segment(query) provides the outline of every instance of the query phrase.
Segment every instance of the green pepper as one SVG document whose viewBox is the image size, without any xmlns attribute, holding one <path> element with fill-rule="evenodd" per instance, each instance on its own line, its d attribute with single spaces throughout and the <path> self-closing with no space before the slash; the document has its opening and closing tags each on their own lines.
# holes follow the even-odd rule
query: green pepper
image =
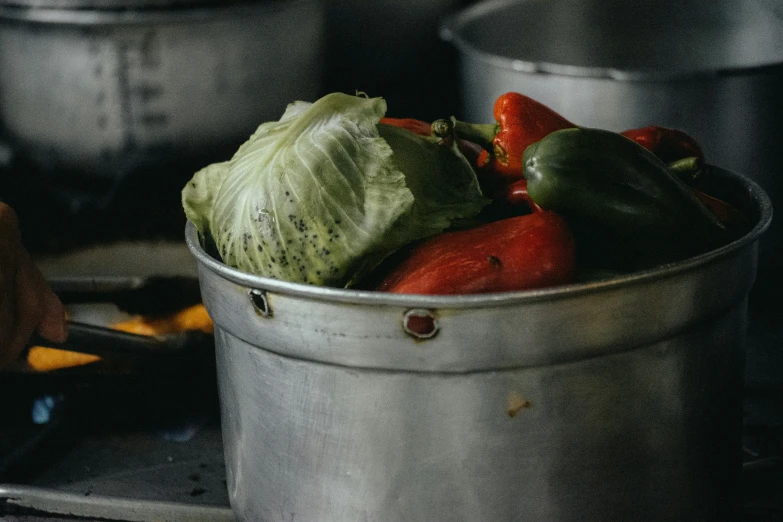
<svg viewBox="0 0 783 522">
<path fill-rule="evenodd" d="M 621 134 L 600 129 L 574 128 L 555 131 L 526 149 L 523 156 L 523 170 L 530 198 L 543 209 L 558 212 L 568 220 L 576 238 L 580 261 L 593 265 L 624 269 L 639 269 L 679 260 L 708 251 L 731 240 L 729 232 L 711 212 L 695 197 L 684 183 L 659 158 L 639 144 Z"/>
</svg>

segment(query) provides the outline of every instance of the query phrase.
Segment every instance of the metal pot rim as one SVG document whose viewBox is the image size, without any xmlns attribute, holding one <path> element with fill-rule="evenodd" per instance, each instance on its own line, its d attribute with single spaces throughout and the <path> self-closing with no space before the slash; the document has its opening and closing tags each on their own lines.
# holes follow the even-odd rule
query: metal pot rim
<svg viewBox="0 0 783 522">
<path fill-rule="evenodd" d="M 408 308 L 448 308 L 457 309 L 505 306 L 568 298 L 648 283 L 673 277 L 696 269 L 729 256 L 758 240 L 770 225 L 773 210 L 771 200 L 764 190 L 753 180 L 727 170 L 711 167 L 715 175 L 741 183 L 758 209 L 758 221 L 745 235 L 730 243 L 712 251 L 678 262 L 602 281 L 573 284 L 537 290 L 469 295 L 439 296 L 395 294 L 365 290 L 342 289 L 301 284 L 250 274 L 228 266 L 212 257 L 202 247 L 198 232 L 191 222 L 186 223 L 185 234 L 187 246 L 200 264 L 221 277 L 244 287 L 260 289 L 286 295 L 324 301 L 338 302 L 362 305 L 384 305 Z"/>
<path fill-rule="evenodd" d="M 235 2 L 217 3 L 201 3 L 180 7 L 118 10 L 104 9 L 82 9 L 34 8 L 15 6 L 0 3 L 0 21 L 10 21 L 51 25 L 82 26 L 111 26 L 170 23 L 194 23 L 215 21 L 224 18 L 238 18 L 249 12 L 271 14 L 302 4 L 316 3 L 321 0 L 285 0 L 254 2 L 244 0 Z"/>
<path fill-rule="evenodd" d="M 670 82 L 703 81 L 724 77 L 764 74 L 772 70 L 783 70 L 783 59 L 764 64 L 706 69 L 695 69 L 686 71 L 641 69 L 622 69 L 610 67 L 595 67 L 571 65 L 560 63 L 516 59 L 479 50 L 460 35 L 460 28 L 466 23 L 503 7 L 522 3 L 530 0 L 491 0 L 473 5 L 446 18 L 439 28 L 439 34 L 441 39 L 452 44 L 461 52 L 477 60 L 501 69 L 506 69 L 525 74 L 545 74 L 559 76 L 630 82 Z"/>
</svg>

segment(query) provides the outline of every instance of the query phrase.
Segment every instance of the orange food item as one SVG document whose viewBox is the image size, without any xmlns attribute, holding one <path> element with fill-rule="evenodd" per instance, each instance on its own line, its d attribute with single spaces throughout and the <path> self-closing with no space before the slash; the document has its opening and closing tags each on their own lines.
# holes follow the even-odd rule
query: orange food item
<svg viewBox="0 0 783 522">
<path fill-rule="evenodd" d="M 99 356 L 39 346 L 34 346 L 29 349 L 27 357 L 27 363 L 30 369 L 37 372 L 46 372 L 64 368 L 81 366 L 101 360 Z"/>
<path fill-rule="evenodd" d="M 159 317 L 137 316 L 131 319 L 114 324 L 111 328 L 131 333 L 150 336 L 170 334 L 192 330 L 199 330 L 209 334 L 214 333 L 214 325 L 203 304 L 198 304 L 184 309 L 166 317 Z M 29 348 L 27 359 L 28 366 L 32 371 L 44 372 L 73 367 L 82 366 L 101 360 L 99 356 L 39 346 Z"/>
<path fill-rule="evenodd" d="M 192 330 L 199 330 L 210 334 L 214 332 L 214 325 L 203 304 L 197 304 L 163 318 L 157 317 L 138 316 L 126 321 L 114 324 L 112 328 L 123 331 L 143 335 L 162 335 Z"/>
</svg>

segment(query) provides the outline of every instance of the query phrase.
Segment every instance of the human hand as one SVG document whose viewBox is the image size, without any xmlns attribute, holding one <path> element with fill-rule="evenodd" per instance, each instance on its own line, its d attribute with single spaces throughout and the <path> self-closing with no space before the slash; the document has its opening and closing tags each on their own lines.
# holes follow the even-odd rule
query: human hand
<svg viewBox="0 0 783 522">
<path fill-rule="evenodd" d="M 16 214 L 12 208 L 0 201 L 0 368 L 8 364 L 17 358 L 36 329 L 42 337 L 54 342 L 63 342 L 66 337 L 65 314 L 63 305 L 57 296 L 51 289 L 23 246 Z"/>
</svg>

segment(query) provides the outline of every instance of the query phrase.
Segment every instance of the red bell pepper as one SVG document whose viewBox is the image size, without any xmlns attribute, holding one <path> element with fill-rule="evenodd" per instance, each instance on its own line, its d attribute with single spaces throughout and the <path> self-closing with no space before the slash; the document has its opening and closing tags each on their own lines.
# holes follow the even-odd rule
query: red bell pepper
<svg viewBox="0 0 783 522">
<path fill-rule="evenodd" d="M 428 137 L 433 137 L 433 124 L 413 118 L 395 118 L 385 117 L 380 120 L 381 124 L 391 125 L 402 128 L 421 136 Z M 480 146 L 470 141 L 459 139 L 457 144 L 460 151 L 473 166 L 477 165 L 479 157 L 482 151 Z M 451 133 L 449 136 L 435 136 L 439 139 L 450 139 L 454 137 Z"/>
<path fill-rule="evenodd" d="M 475 142 L 483 146 L 488 151 L 481 160 L 494 172 L 508 182 L 523 179 L 522 168 L 522 155 L 528 146 L 540 140 L 553 131 L 577 126 L 545 105 L 520 93 L 508 92 L 498 97 L 495 102 L 493 112 L 496 122 L 491 124 L 474 124 L 457 121 L 453 122 L 456 135 L 460 138 Z"/>
<path fill-rule="evenodd" d="M 694 187 L 689 187 L 690 192 L 706 207 L 707 207 L 718 220 L 729 229 L 746 229 L 750 222 L 747 217 L 738 209 L 725 201 L 710 195 Z"/>
<path fill-rule="evenodd" d="M 380 119 L 380 123 L 394 126 L 406 129 L 416 134 L 427 137 L 432 136 L 432 127 L 430 123 L 413 118 L 393 118 L 385 117 Z"/>
<path fill-rule="evenodd" d="M 533 212 L 541 212 L 542 210 L 540 206 L 533 201 L 528 192 L 527 187 L 527 180 L 522 179 L 505 186 L 505 191 L 503 195 L 503 199 L 512 206 L 524 206 Z"/>
<path fill-rule="evenodd" d="M 573 282 L 575 275 L 575 242 L 569 226 L 563 218 L 552 212 L 542 212 L 512 217 L 488 223 L 471 229 L 442 233 L 414 246 L 410 252 L 378 285 L 377 290 L 396 293 L 415 294 L 467 294 L 512 291 L 548 287 Z"/>
<path fill-rule="evenodd" d="M 690 135 L 680 130 L 657 126 L 649 126 L 641 128 L 631 129 L 621 132 L 621 134 L 635 141 L 654 154 L 665 163 L 671 163 L 681 159 L 693 157 L 703 161 L 704 155 L 698 142 Z"/>
</svg>

